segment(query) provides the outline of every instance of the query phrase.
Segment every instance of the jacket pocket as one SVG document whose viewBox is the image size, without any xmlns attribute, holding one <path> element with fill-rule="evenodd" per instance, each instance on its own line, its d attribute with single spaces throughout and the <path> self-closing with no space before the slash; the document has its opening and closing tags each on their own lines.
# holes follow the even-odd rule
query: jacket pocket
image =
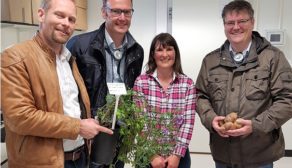
<svg viewBox="0 0 292 168">
<path fill-rule="evenodd" d="M 250 100 L 261 100 L 265 98 L 267 96 L 269 84 L 269 75 L 270 75 L 269 71 L 265 70 L 259 70 L 255 71 L 251 71 L 247 74 L 246 81 L 246 98 Z"/>
<path fill-rule="evenodd" d="M 289 72 L 285 72 L 281 74 L 280 78 L 282 81 L 283 86 L 281 87 L 283 88 L 290 91 L 292 90 L 292 72 L 288 71 Z"/>
<path fill-rule="evenodd" d="M 216 74 L 211 74 L 208 79 L 208 84 L 207 88 L 210 95 L 214 101 L 218 101 L 222 100 L 226 97 L 227 87 L 228 75 Z"/>
<path fill-rule="evenodd" d="M 23 163 L 29 163 L 29 165 L 52 165 L 57 163 L 58 157 L 60 154 L 62 149 L 58 142 L 61 140 L 38 137 L 29 136 L 25 136 L 22 142 L 21 143 L 17 156 Z"/>
</svg>

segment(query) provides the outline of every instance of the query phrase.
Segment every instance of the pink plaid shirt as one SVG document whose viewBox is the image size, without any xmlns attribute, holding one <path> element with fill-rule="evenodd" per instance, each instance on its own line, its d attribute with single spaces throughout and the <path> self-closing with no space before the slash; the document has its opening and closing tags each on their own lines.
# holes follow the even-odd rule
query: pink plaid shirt
<svg viewBox="0 0 292 168">
<path fill-rule="evenodd" d="M 192 135 L 195 119 L 195 108 L 196 92 L 194 84 L 191 78 L 181 74 L 174 76 L 173 80 L 170 84 L 166 91 L 162 87 L 159 82 L 156 72 L 152 74 L 143 74 L 138 77 L 135 82 L 134 86 L 134 90 L 143 95 L 145 98 L 149 106 L 148 109 L 159 109 L 157 112 L 163 113 L 168 112 L 177 111 L 179 108 L 183 121 L 178 130 L 176 139 L 174 141 L 176 142 L 172 154 L 178 155 L 183 157 L 189 145 Z"/>
</svg>

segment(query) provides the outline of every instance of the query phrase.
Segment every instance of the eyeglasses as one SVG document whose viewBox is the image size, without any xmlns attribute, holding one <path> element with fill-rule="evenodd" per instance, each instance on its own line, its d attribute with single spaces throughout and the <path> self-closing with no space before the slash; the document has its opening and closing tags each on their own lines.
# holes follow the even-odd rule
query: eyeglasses
<svg viewBox="0 0 292 168">
<path fill-rule="evenodd" d="M 241 27 L 245 25 L 250 19 L 251 21 L 250 17 L 249 19 L 243 19 L 236 21 L 227 21 L 225 22 L 224 20 L 224 24 L 228 27 L 230 28 L 235 26 L 237 22 L 237 25 Z"/>
<path fill-rule="evenodd" d="M 112 16 L 117 17 L 119 17 L 123 12 L 124 14 L 124 16 L 127 17 L 131 17 L 133 15 L 134 9 L 124 9 L 126 10 L 120 9 L 114 9 L 107 7 L 105 8 L 108 9 L 112 15 Z"/>
</svg>

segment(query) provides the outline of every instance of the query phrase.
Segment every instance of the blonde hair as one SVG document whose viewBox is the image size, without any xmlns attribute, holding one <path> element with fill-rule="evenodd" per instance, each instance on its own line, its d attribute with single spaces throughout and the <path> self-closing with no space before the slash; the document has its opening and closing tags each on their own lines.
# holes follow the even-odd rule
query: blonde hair
<svg viewBox="0 0 292 168">
<path fill-rule="evenodd" d="M 108 0 L 102 0 L 103 2 L 103 7 L 107 7 L 107 4 Z M 133 0 L 131 0 L 132 5 L 133 7 Z"/>
<path fill-rule="evenodd" d="M 41 8 L 45 10 L 46 12 L 50 7 L 50 5 L 52 0 L 42 0 L 40 7 Z M 74 0 L 71 0 L 75 5 L 76 1 Z"/>
</svg>

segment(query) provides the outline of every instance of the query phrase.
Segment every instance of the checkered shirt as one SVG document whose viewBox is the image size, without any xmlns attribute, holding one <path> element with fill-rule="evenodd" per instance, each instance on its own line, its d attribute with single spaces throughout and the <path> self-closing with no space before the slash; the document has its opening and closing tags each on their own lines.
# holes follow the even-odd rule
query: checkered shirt
<svg viewBox="0 0 292 168">
<path fill-rule="evenodd" d="M 175 75 L 172 81 L 166 91 L 162 87 L 157 77 L 156 73 L 151 74 L 143 74 L 138 77 L 135 82 L 133 89 L 145 97 L 148 106 L 152 108 L 147 107 L 147 109 L 154 109 L 157 111 L 155 112 L 163 113 L 175 111 L 180 110 L 180 113 L 183 119 L 178 130 L 177 135 L 175 139 L 175 146 L 173 150 L 172 154 L 178 155 L 183 157 L 189 145 L 192 135 L 195 120 L 196 92 L 194 84 L 191 78 L 181 74 Z M 151 110 L 146 112 L 151 114 Z M 152 117 L 157 117 L 157 115 L 154 116 L 148 115 Z"/>
</svg>

